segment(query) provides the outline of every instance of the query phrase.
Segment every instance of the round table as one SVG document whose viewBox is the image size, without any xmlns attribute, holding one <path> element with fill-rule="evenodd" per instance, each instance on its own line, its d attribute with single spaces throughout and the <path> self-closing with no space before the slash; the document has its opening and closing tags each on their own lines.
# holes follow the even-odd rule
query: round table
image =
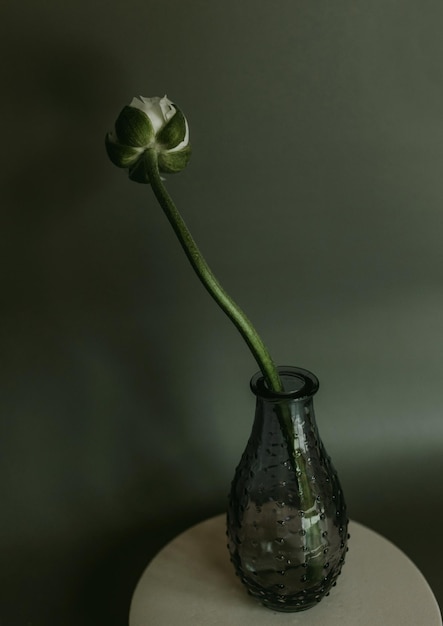
<svg viewBox="0 0 443 626">
<path fill-rule="evenodd" d="M 315 626 L 323 625 L 340 626 L 442 626 L 441 614 L 433 593 L 419 570 L 401 551 L 383 537 L 356 522 L 349 523 L 350 549 L 341 575 L 331 593 L 316 606 L 306 611 L 297 613 L 279 613 L 265 608 L 247 594 L 246 590 L 235 575 L 226 546 L 225 515 L 220 515 L 194 526 L 171 541 L 149 564 L 138 583 L 132 599 L 129 620 L 129 626 Z"/>
</svg>

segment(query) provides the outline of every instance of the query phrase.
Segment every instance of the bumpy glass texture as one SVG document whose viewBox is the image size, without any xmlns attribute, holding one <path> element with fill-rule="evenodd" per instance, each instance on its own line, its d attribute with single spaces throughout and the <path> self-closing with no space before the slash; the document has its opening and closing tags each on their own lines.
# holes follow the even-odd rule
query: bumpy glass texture
<svg viewBox="0 0 443 626">
<path fill-rule="evenodd" d="M 229 501 L 227 521 L 228 546 L 235 569 L 249 593 L 273 610 L 292 612 L 304 610 L 316 605 L 330 590 L 335 583 L 344 562 L 348 539 L 346 506 L 337 475 L 321 441 L 315 421 L 312 397 L 318 387 L 317 378 L 305 370 L 285 367 L 280 372 L 288 393 L 272 394 L 257 375 L 251 380 L 251 387 L 257 397 L 256 414 L 251 435 L 233 479 Z M 285 421 L 291 425 L 289 434 L 287 428 L 281 428 Z"/>
</svg>

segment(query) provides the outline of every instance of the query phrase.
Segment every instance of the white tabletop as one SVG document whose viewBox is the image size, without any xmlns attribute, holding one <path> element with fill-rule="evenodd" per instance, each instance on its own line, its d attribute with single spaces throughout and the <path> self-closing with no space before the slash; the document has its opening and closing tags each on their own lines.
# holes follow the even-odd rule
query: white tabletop
<svg viewBox="0 0 443 626">
<path fill-rule="evenodd" d="M 418 569 L 398 548 L 376 533 L 355 522 L 350 523 L 349 530 L 351 537 L 345 565 L 336 586 L 318 605 L 306 611 L 297 613 L 278 613 L 264 607 L 250 597 L 234 573 L 226 545 L 225 516 L 221 515 L 205 521 L 189 529 L 169 543 L 151 562 L 141 577 L 133 595 L 129 620 L 129 626 L 279 626 L 439 626 L 443 625 L 438 605 L 428 584 Z"/>
</svg>

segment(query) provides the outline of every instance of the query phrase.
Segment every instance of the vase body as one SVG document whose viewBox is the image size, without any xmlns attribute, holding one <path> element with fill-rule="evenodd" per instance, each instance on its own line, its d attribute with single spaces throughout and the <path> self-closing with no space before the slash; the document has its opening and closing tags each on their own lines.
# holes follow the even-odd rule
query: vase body
<svg viewBox="0 0 443 626">
<path fill-rule="evenodd" d="M 279 370 L 285 391 L 276 393 L 268 389 L 261 374 L 256 374 L 251 381 L 251 388 L 256 397 L 256 411 L 252 432 L 233 479 L 229 499 L 227 521 L 228 548 L 236 571 L 249 593 L 260 600 L 263 605 L 274 610 L 291 612 L 305 610 L 317 604 L 335 584 L 344 562 L 348 539 L 346 506 L 337 474 L 319 436 L 314 414 L 313 397 L 318 388 L 318 381 L 314 375 L 304 369 L 282 366 Z"/>
</svg>

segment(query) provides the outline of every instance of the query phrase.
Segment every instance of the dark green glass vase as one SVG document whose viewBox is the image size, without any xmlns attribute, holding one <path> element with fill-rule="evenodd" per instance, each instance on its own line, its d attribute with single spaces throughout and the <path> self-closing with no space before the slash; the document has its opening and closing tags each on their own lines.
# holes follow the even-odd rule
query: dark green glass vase
<svg viewBox="0 0 443 626">
<path fill-rule="evenodd" d="M 251 435 L 233 479 L 229 500 L 227 520 L 228 547 L 236 571 L 249 593 L 270 609 L 289 612 L 302 611 L 314 606 L 327 594 L 335 583 L 344 562 L 348 538 L 346 505 L 337 475 L 320 438 L 314 417 L 313 398 L 319 386 L 317 378 L 306 370 L 293 367 L 279 367 L 285 391 L 277 393 L 268 389 L 261 374 L 256 374 L 251 381 L 251 388 L 256 397 L 256 413 Z"/>
</svg>

